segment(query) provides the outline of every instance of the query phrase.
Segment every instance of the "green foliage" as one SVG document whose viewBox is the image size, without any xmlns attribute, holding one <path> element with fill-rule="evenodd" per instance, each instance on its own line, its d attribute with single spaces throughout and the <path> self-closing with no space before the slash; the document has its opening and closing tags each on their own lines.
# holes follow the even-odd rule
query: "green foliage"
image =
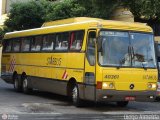
<svg viewBox="0 0 160 120">
<path fill-rule="evenodd" d="M 156 19 L 160 20 L 160 6 L 159 8 L 160 4 L 160 1 L 158 0 L 125 0 L 125 2 L 124 2 L 127 7 L 129 8 L 136 18 L 143 18 L 147 20 L 150 20 L 148 19 L 152 20 Z"/>
<path fill-rule="evenodd" d="M 86 11 L 85 7 L 84 7 L 79 4 L 74 0 L 62 0 L 64 1 L 56 2 L 50 5 L 47 13 L 45 17 L 45 21 L 50 21 L 62 19 L 74 17 L 84 16 L 86 15 Z"/>
<path fill-rule="evenodd" d="M 1 41 L 4 35 L 4 31 L 1 27 L 0 29 L 0 41 Z"/>
<path fill-rule="evenodd" d="M 25 2 L 16 3 L 12 4 L 9 16 L 8 15 L 9 18 L 5 23 L 9 31 L 20 30 L 34 28 L 39 27 L 46 21 L 50 21 L 68 18 L 75 17 L 85 17 L 83 16 L 90 17 L 95 17 L 108 19 L 110 14 L 119 4 L 118 0 L 112 0 L 114 1 L 106 0 L 100 0 L 102 1 L 94 0 L 63 0 L 54 2 L 50 2 L 46 0 L 32 0 L 32 1 L 24 3 Z"/>
<path fill-rule="evenodd" d="M 6 28 L 8 27 L 2 27 L 4 28 L 0 28 L 0 41 L 1 41 L 3 37 L 6 32 L 8 32 L 10 31 Z"/>
<path fill-rule="evenodd" d="M 9 18 L 5 23 L 8 32 L 9 31 L 20 30 L 33 28 L 40 27 L 44 22 L 74 17 L 85 17 L 83 16 L 90 17 L 95 17 L 100 18 L 109 19 L 110 16 L 113 10 L 120 6 L 124 6 L 129 8 L 134 15 L 135 17 L 139 18 L 143 17 L 146 19 L 159 19 L 160 21 L 160 1 L 158 0 L 62 0 L 58 0 L 54 2 L 51 2 L 47 0 L 32 0 L 32 1 L 24 3 L 24 2 L 13 3 L 10 11 Z"/>
<path fill-rule="evenodd" d="M 32 1 L 24 3 L 20 2 L 12 4 L 9 16 L 8 15 L 9 19 L 6 20 L 5 24 L 8 28 L 10 31 L 26 29 L 40 27 L 44 21 L 43 17 L 46 13 L 47 12 L 46 10 L 48 3 L 48 2 L 44 0 L 40 0 L 42 1 Z"/>
<path fill-rule="evenodd" d="M 79 3 L 84 6 L 87 10 L 88 15 L 86 16 L 96 17 L 100 18 L 109 19 L 110 16 L 114 9 L 118 7 L 118 5 L 119 7 L 121 3 L 120 0 L 78 0 Z"/>
<path fill-rule="evenodd" d="M 9 16 L 8 15 L 9 19 L 7 21 L 6 19 L 5 25 L 8 29 L 9 31 L 22 30 L 27 29 L 40 27 L 45 21 L 51 21 L 55 20 L 68 18 L 73 17 L 85 16 L 86 14 L 87 13 L 85 8 L 76 1 L 74 0 L 67 0 L 52 2 L 45 0 L 41 0 L 35 1 L 37 0 L 32 0 L 32 1 L 24 3 L 25 2 L 20 2 L 12 4 Z"/>
</svg>

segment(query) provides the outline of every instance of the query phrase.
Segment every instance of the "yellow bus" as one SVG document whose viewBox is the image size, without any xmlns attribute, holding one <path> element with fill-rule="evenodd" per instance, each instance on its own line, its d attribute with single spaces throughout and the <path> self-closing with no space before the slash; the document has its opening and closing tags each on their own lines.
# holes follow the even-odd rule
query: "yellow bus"
<svg viewBox="0 0 160 120">
<path fill-rule="evenodd" d="M 100 19 L 96 18 L 79 17 L 77 18 L 72 18 L 44 23 L 41 28 L 18 31 L 7 33 L 4 37 L 3 44 L 2 67 L 2 77 L 6 82 L 14 84 L 15 91 L 23 91 L 24 93 L 28 93 L 34 89 L 51 92 L 58 94 L 69 96 L 72 100 L 74 105 L 79 106 L 82 104 L 82 100 L 86 100 L 98 102 L 100 101 L 107 102 L 115 102 L 120 106 L 126 106 L 129 101 L 154 101 L 156 94 L 158 74 L 156 61 L 155 57 L 154 40 L 152 29 L 148 26 L 144 24 L 114 21 Z"/>
</svg>

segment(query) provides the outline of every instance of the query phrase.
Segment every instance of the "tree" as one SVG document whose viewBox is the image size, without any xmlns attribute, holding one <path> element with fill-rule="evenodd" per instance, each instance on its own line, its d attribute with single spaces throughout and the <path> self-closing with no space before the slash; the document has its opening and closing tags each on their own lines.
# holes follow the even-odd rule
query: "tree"
<svg viewBox="0 0 160 120">
<path fill-rule="evenodd" d="M 9 19 L 6 20 L 5 25 L 7 27 L 9 31 L 22 30 L 27 29 L 40 27 L 43 23 L 47 21 L 51 21 L 55 20 L 68 18 L 73 17 L 85 16 L 87 12 L 85 11 L 87 10 L 76 1 L 74 0 L 67 0 L 52 2 L 45 0 L 32 0 L 32 1 L 24 3 L 24 2 L 17 3 L 13 3 L 11 6 L 10 14 L 8 15 Z"/>
<path fill-rule="evenodd" d="M 5 34 L 3 29 L 1 27 L 0 30 L 0 41 L 1 41 L 4 35 Z"/>
<path fill-rule="evenodd" d="M 44 22 L 62 19 L 74 17 L 85 17 L 83 16 L 90 17 L 94 17 L 106 19 L 109 19 L 112 14 L 112 11 L 116 9 L 117 7 L 121 6 L 128 7 L 134 15 L 136 18 L 140 18 L 144 17 L 146 19 L 156 19 L 160 20 L 160 9 L 159 4 L 160 6 L 160 1 L 158 0 L 59 0 L 52 2 L 48 0 L 32 0 L 32 1 L 25 3 L 16 3 L 12 4 L 12 7 L 9 16 L 9 18 L 5 23 L 9 31 L 20 30 L 33 28 L 40 27 Z"/>
<path fill-rule="evenodd" d="M 87 12 L 86 13 L 86 8 L 80 5 L 77 1 L 73 0 L 62 0 L 64 1 L 57 2 L 53 2 L 53 4 L 50 4 L 48 11 L 45 17 L 45 21 L 50 21 L 62 19 L 74 17 L 86 16 Z"/>
<path fill-rule="evenodd" d="M 148 20 L 153 20 L 155 19 L 159 21 L 160 19 L 160 1 L 158 0 L 125 0 L 124 5 L 129 8 L 136 18 L 142 18 Z"/>
<path fill-rule="evenodd" d="M 108 19 L 109 19 L 110 16 L 114 9 L 116 9 L 119 5 L 120 7 L 121 1 L 119 0 L 78 0 L 78 2 L 86 8 L 88 15 L 88 16 L 101 18 Z"/>
<path fill-rule="evenodd" d="M 8 27 L 2 27 L 4 28 L 0 28 L 0 42 L 3 38 L 5 33 L 10 31 L 6 28 Z"/>
<path fill-rule="evenodd" d="M 39 27 L 43 24 L 44 20 L 43 17 L 46 13 L 47 12 L 46 10 L 49 3 L 45 0 L 41 0 L 39 1 L 32 1 L 24 3 L 23 2 L 13 3 L 11 6 L 11 8 L 10 13 L 8 17 L 10 18 L 5 21 L 5 27 L 6 25 L 8 29 L 10 30 L 8 31 L 20 30 L 34 28 Z"/>
</svg>

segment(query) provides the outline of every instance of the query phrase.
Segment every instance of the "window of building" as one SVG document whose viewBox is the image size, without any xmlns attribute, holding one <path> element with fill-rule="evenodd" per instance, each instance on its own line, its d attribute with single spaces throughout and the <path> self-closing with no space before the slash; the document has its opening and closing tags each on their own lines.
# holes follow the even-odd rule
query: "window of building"
<svg viewBox="0 0 160 120">
<path fill-rule="evenodd" d="M 42 36 L 36 36 L 35 38 L 31 40 L 31 51 L 40 51 L 41 49 L 42 40 Z"/>
<path fill-rule="evenodd" d="M 15 52 L 19 52 L 20 50 L 20 40 L 18 39 L 14 39 L 13 42 L 13 51 Z"/>
<path fill-rule="evenodd" d="M 49 36 L 45 36 L 43 37 L 43 41 L 42 50 L 45 51 L 53 51 L 55 38 L 55 35 L 47 35 Z"/>
<path fill-rule="evenodd" d="M 81 49 L 84 36 L 84 31 L 76 31 L 71 33 L 70 44 L 70 50 L 80 50 Z"/>
<path fill-rule="evenodd" d="M 22 38 L 21 49 L 21 51 L 26 52 L 30 50 L 30 40 L 33 38 Z"/>
<path fill-rule="evenodd" d="M 65 33 L 60 33 L 56 35 L 56 43 L 55 50 L 68 50 L 68 45 L 69 37 L 69 33 L 67 32 Z"/>
</svg>

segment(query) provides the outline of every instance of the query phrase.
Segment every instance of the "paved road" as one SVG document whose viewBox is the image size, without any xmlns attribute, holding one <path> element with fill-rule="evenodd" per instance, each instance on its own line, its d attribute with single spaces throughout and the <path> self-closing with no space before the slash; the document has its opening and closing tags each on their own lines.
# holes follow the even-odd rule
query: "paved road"
<svg viewBox="0 0 160 120">
<path fill-rule="evenodd" d="M 155 118 L 153 117 L 160 119 L 160 102 L 151 102 L 131 102 L 128 106 L 124 108 L 118 107 L 114 103 L 100 104 L 87 103 L 86 107 L 81 108 L 77 108 L 70 103 L 65 96 L 62 96 L 54 94 L 43 92 L 35 91 L 30 95 L 26 95 L 22 93 L 19 93 L 15 92 L 12 85 L 6 83 L 0 79 L 0 120 L 2 114 L 5 119 L 6 115 L 9 119 L 28 120 L 41 120 L 56 119 L 54 120 L 61 119 L 71 119 L 76 120 L 76 118 L 81 119 L 87 119 L 85 120 L 92 119 L 96 120 L 107 119 L 129 119 L 135 117 L 134 119 L 141 117 L 141 118 L 150 117 Z M 149 115 L 147 116 L 141 116 L 143 115 Z M 130 115 L 135 115 L 133 116 L 128 116 Z M 152 116 L 154 115 L 158 115 L 156 116 Z"/>
</svg>

